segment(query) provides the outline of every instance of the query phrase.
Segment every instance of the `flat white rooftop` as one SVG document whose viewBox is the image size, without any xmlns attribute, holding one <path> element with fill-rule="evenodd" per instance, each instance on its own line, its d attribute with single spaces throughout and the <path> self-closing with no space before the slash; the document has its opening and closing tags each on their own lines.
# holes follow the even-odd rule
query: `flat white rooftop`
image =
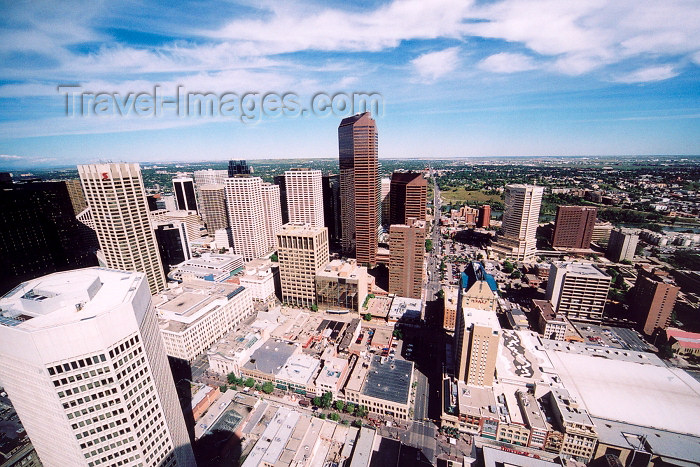
<svg viewBox="0 0 700 467">
<path fill-rule="evenodd" d="M 625 352 L 629 355 L 618 355 L 597 351 L 568 351 L 563 347 L 549 346 L 547 352 L 565 387 L 570 390 L 587 409 L 591 416 L 614 420 L 681 433 L 700 435 L 700 383 L 683 370 L 667 367 L 651 354 L 639 356 L 637 352 Z"/>
<path fill-rule="evenodd" d="M 465 307 L 462 311 L 465 323 L 491 327 L 493 330 L 500 330 L 501 328 L 496 312 L 492 311 Z"/>
<path fill-rule="evenodd" d="M 94 267 L 51 274 L 22 283 L 0 299 L 0 325 L 27 330 L 41 329 L 75 322 L 108 312 L 123 303 L 129 301 L 143 280 L 144 274 Z"/>
<path fill-rule="evenodd" d="M 557 269 L 565 269 L 567 274 L 605 279 L 609 278 L 609 276 L 601 271 L 598 267 L 591 263 L 575 262 L 553 262 Z"/>
</svg>

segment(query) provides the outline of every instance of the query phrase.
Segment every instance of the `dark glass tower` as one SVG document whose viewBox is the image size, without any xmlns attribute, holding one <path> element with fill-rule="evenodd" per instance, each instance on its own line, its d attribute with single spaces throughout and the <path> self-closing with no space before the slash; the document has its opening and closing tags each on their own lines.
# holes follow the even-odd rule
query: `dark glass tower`
<svg viewBox="0 0 700 467">
<path fill-rule="evenodd" d="M 236 175 L 247 174 L 251 174 L 250 168 L 245 160 L 230 160 L 228 168 L 228 177 L 230 178 Z"/>
</svg>

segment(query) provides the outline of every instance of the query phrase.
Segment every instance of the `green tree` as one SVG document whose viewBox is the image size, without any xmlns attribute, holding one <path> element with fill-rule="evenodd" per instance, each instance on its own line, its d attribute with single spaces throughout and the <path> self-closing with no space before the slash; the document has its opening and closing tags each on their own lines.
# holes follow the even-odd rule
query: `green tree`
<svg viewBox="0 0 700 467">
<path fill-rule="evenodd" d="M 364 418 L 367 414 L 367 409 L 365 406 L 361 405 L 357 408 L 357 409 L 356 413 L 358 417 Z"/>
<path fill-rule="evenodd" d="M 234 384 L 238 383 L 238 379 L 233 372 L 232 372 L 227 375 L 227 380 L 229 384 Z"/>
<path fill-rule="evenodd" d="M 328 408 L 330 407 L 332 403 L 333 397 L 332 393 L 330 391 L 326 391 L 321 398 L 321 407 L 324 408 Z"/>
<path fill-rule="evenodd" d="M 367 321 L 371 321 L 372 317 L 372 314 L 368 312 L 369 313 L 367 313 L 363 315 L 363 319 Z"/>
<path fill-rule="evenodd" d="M 362 421 L 358 419 L 356 419 L 352 422 L 352 426 L 359 428 L 363 426 Z"/>
<path fill-rule="evenodd" d="M 340 416 L 336 413 L 331 413 L 329 416 L 329 418 L 333 421 L 338 422 L 340 420 Z"/>
<path fill-rule="evenodd" d="M 426 252 L 431 252 L 433 249 L 433 245 L 432 240 L 428 238 L 428 239 L 425 240 L 425 248 Z"/>
<path fill-rule="evenodd" d="M 356 410 L 356 406 L 352 403 L 348 403 L 345 407 L 345 410 L 347 413 L 352 415 L 355 411 Z"/>
<path fill-rule="evenodd" d="M 403 333 L 401 329 L 395 329 L 392 334 L 395 338 L 400 340 L 403 339 Z"/>
<path fill-rule="evenodd" d="M 439 299 L 444 299 L 444 292 L 441 288 L 437 293 L 438 300 Z"/>
<path fill-rule="evenodd" d="M 503 264 L 502 271 L 508 274 L 509 274 L 513 272 L 514 268 L 514 266 L 510 261 L 506 260 Z"/>
<path fill-rule="evenodd" d="M 350 423 L 347 419 L 343 419 L 342 422 L 342 424 L 346 426 L 350 424 Z"/>
<path fill-rule="evenodd" d="M 312 400 L 312 404 L 317 407 L 320 407 L 321 405 L 321 398 L 319 397 L 314 397 Z"/>
<path fill-rule="evenodd" d="M 312 310 L 310 311 L 316 312 L 318 311 L 318 307 L 317 304 L 312 304 L 310 308 Z"/>
<path fill-rule="evenodd" d="M 341 400 L 336 400 L 335 403 L 335 409 L 342 412 L 345 406 L 345 403 Z"/>
<path fill-rule="evenodd" d="M 271 394 L 274 390 L 274 385 L 270 381 L 266 382 L 262 385 L 262 391 L 267 394 Z"/>
<path fill-rule="evenodd" d="M 228 389 L 228 386 L 226 385 L 221 385 L 219 386 L 220 390 L 221 393 L 225 393 Z"/>
<path fill-rule="evenodd" d="M 326 415 L 325 413 L 321 413 L 319 416 L 320 419 L 326 419 Z"/>
<path fill-rule="evenodd" d="M 276 262 L 278 262 L 278 257 L 277 253 L 273 253 L 270 257 L 271 261 Z"/>
<path fill-rule="evenodd" d="M 522 275 L 520 270 L 519 269 L 515 269 L 511 272 L 510 277 L 514 279 L 519 279 L 521 276 Z"/>
<path fill-rule="evenodd" d="M 251 388 L 255 385 L 255 381 L 254 379 L 249 377 L 249 378 L 245 380 L 244 384 L 246 387 Z"/>
</svg>

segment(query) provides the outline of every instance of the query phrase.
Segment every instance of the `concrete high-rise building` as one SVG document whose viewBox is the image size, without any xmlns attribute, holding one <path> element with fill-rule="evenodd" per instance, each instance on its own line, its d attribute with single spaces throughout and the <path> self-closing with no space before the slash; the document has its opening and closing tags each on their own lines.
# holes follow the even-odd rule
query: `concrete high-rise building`
<svg viewBox="0 0 700 467">
<path fill-rule="evenodd" d="M 324 224 L 328 229 L 330 242 L 338 244 L 341 240 L 342 236 L 341 221 L 340 181 L 339 174 L 322 175 L 322 186 L 324 209 Z"/>
<path fill-rule="evenodd" d="M 317 272 L 329 262 L 328 230 L 324 227 L 316 227 L 309 224 L 285 224 L 277 234 L 277 251 L 279 262 L 282 301 L 289 305 L 307 308 L 316 304 L 316 296 L 315 279 Z"/>
<path fill-rule="evenodd" d="M 224 184 L 216 185 L 204 185 L 198 187 L 200 199 L 200 212 L 210 235 L 221 229 L 226 229 L 228 226 L 228 214 L 226 206 L 226 193 Z"/>
<path fill-rule="evenodd" d="M 341 196 L 342 248 L 347 253 L 354 253 L 359 264 L 371 267 L 376 266 L 377 246 L 379 219 L 380 186 L 378 156 L 378 136 L 375 122 L 368 111 L 342 120 L 338 129 Z"/>
<path fill-rule="evenodd" d="M 545 298 L 551 302 L 555 313 L 563 315 L 572 320 L 595 322 L 600 322 L 603 317 L 603 313 L 610 285 L 611 278 L 593 263 L 565 262 L 553 262 L 550 269 Z"/>
<path fill-rule="evenodd" d="M 263 213 L 265 225 L 265 231 L 268 251 L 273 251 L 276 247 L 276 235 L 282 228 L 282 221 L 280 201 L 280 191 L 277 185 L 267 183 L 263 183 L 261 189 L 263 204 Z"/>
<path fill-rule="evenodd" d="M 189 211 L 198 211 L 197 201 L 196 200 L 195 187 L 193 178 L 187 177 L 179 177 L 172 180 L 176 203 L 178 210 Z"/>
<path fill-rule="evenodd" d="M 382 178 L 381 181 L 380 205 L 381 209 L 381 225 L 388 226 L 391 222 L 390 202 L 391 184 L 391 178 Z"/>
<path fill-rule="evenodd" d="M 402 297 L 421 299 L 424 280 L 424 261 L 426 228 L 425 221 L 408 218 L 406 224 L 394 224 L 390 225 L 389 246 L 390 250 L 389 273 L 389 292 Z"/>
<path fill-rule="evenodd" d="M 585 249 L 589 249 L 597 215 L 597 208 L 588 206 L 558 206 L 557 208 L 553 238 L 552 239 L 552 246 L 556 248 Z"/>
<path fill-rule="evenodd" d="M 233 177 L 236 175 L 248 175 L 252 173 L 250 168 L 245 160 L 230 160 L 228 167 L 228 178 Z"/>
<path fill-rule="evenodd" d="M 160 255 L 164 272 L 167 276 L 173 266 L 181 263 L 192 258 L 189 245 L 186 224 L 182 222 L 160 222 L 155 225 L 154 232 Z"/>
<path fill-rule="evenodd" d="M 646 335 L 651 336 L 658 329 L 666 329 L 671 321 L 671 317 L 677 296 L 680 289 L 674 283 L 666 271 L 661 270 L 647 271 L 643 269 L 639 271 L 633 292 L 633 299 L 630 307 L 634 317 Z"/>
<path fill-rule="evenodd" d="M 601 246 L 607 246 L 612 231 L 614 227 L 611 223 L 597 220 L 593 228 L 591 242 L 597 244 Z"/>
<path fill-rule="evenodd" d="M 205 170 L 193 171 L 193 176 L 195 183 L 196 188 L 199 189 L 203 186 L 208 185 L 225 185 L 225 181 L 228 176 L 228 170 L 224 169 L 219 170 L 213 169 L 209 169 Z"/>
<path fill-rule="evenodd" d="M 427 192 L 427 181 L 421 173 L 409 172 L 394 172 L 391 179 L 390 198 L 390 224 L 405 224 L 407 218 L 413 218 L 419 220 L 426 220 Z"/>
<path fill-rule="evenodd" d="M 639 229 L 619 228 L 611 230 L 605 257 L 611 260 L 611 261 L 618 262 L 626 260 L 629 261 L 633 261 L 639 238 Z"/>
<path fill-rule="evenodd" d="M 226 194 L 229 219 L 234 246 L 234 252 L 243 256 L 247 261 L 265 256 L 270 250 L 266 224 L 263 194 L 263 183 L 261 178 L 248 175 L 239 175 L 226 179 Z"/>
<path fill-rule="evenodd" d="M 82 188 L 81 184 L 79 179 L 73 179 L 71 180 L 65 180 L 64 182 L 67 188 L 68 192 L 73 208 L 75 216 L 77 216 L 87 208 L 87 204 Z"/>
<path fill-rule="evenodd" d="M 517 184 L 505 186 L 505 211 L 503 217 L 502 227 L 503 235 L 499 236 L 493 247 L 494 253 L 499 257 L 517 260 L 524 260 L 532 258 L 536 251 L 536 231 L 544 188 L 532 185 Z"/>
<path fill-rule="evenodd" d="M 78 165 L 78 171 L 94 223 L 97 237 L 108 268 L 145 273 L 152 295 L 165 288 L 165 280 L 160 257 L 150 220 L 150 215 L 139 164 L 135 163 L 111 163 L 103 164 Z"/>
<path fill-rule="evenodd" d="M 98 248 L 97 238 L 94 232 L 83 220 L 90 224 L 88 211 L 80 220 L 76 218 L 67 187 L 63 182 L 44 182 L 12 183 L 9 177 L 6 186 L 0 190 L 0 295 L 24 281 L 53 272 L 98 265 L 95 253 Z"/>
<path fill-rule="evenodd" d="M 285 182 L 287 205 L 290 223 L 303 224 L 308 223 L 317 227 L 324 227 L 324 214 L 322 180 L 322 171 L 316 170 L 298 168 L 285 171 Z"/>
<path fill-rule="evenodd" d="M 480 228 L 486 228 L 490 227 L 491 209 L 490 205 L 482 205 L 479 209 L 478 213 L 477 226 Z"/>
<path fill-rule="evenodd" d="M 464 381 L 469 385 L 484 387 L 491 387 L 493 383 L 501 330 L 497 315 L 491 311 L 468 308 L 464 308 L 457 312 L 455 335 L 455 378 Z"/>
<path fill-rule="evenodd" d="M 143 273 L 94 268 L 88 268 L 53 274 L 26 282 L 0 300 L 0 378 L 43 464 L 49 466 L 141 465 L 146 466 L 194 466 L 195 462 L 184 419 L 152 306 L 149 285 Z M 107 175 L 116 173 L 107 169 Z"/>
</svg>

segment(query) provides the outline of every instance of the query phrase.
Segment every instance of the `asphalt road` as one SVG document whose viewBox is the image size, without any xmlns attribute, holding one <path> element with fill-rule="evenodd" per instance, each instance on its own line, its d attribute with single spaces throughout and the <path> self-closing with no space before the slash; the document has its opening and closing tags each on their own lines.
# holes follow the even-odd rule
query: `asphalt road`
<svg viewBox="0 0 700 467">
<path fill-rule="evenodd" d="M 417 381 L 414 409 L 414 420 L 421 421 L 428 417 L 428 408 L 429 404 L 428 400 L 429 394 L 429 389 L 428 378 L 420 371 L 416 369 L 416 383 Z"/>
</svg>

